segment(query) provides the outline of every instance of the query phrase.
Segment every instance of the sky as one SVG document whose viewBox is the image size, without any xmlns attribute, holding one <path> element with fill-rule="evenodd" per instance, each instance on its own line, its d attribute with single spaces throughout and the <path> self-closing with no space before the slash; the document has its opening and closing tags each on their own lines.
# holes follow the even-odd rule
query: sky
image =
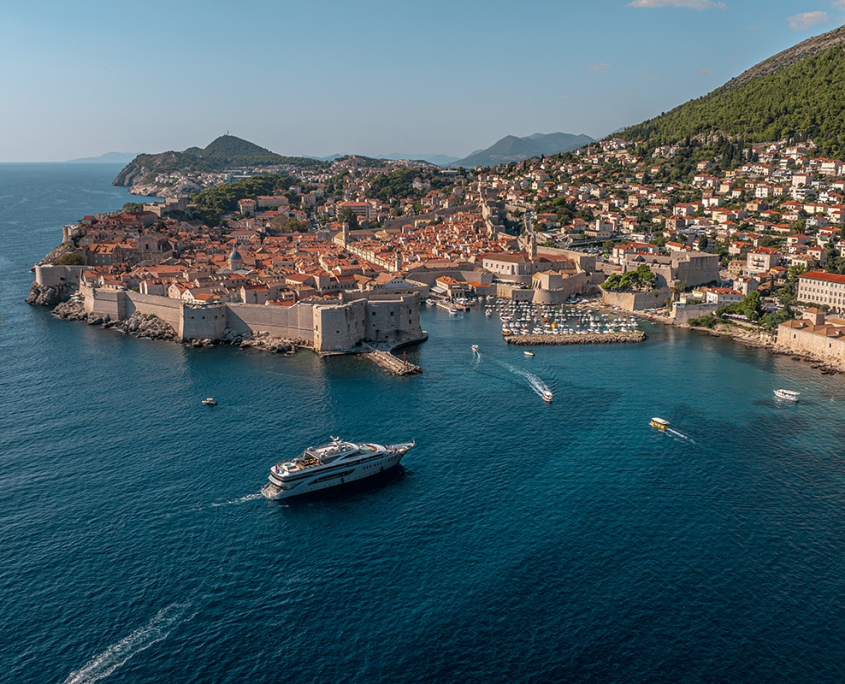
<svg viewBox="0 0 845 684">
<path fill-rule="evenodd" d="M 114 151 L 151 153 L 204 145 L 228 132 L 285 155 L 327 156 L 339 152 L 375 156 L 393 153 L 466 155 L 507 135 L 566 132 L 599 138 L 709 92 L 756 63 L 811 36 L 845 24 L 845 0 L 428 0 L 422 4 L 393 0 L 244 0 L 238 3 L 209 0 L 148 0 L 142 4 L 98 0 L 29 0 L 0 6 L 0 162 L 66 160 Z"/>
</svg>

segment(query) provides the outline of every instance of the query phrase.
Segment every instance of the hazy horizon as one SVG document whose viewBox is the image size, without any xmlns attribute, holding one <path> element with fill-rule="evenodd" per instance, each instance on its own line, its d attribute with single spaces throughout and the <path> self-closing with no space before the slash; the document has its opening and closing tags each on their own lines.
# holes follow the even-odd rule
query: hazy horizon
<svg viewBox="0 0 845 684">
<path fill-rule="evenodd" d="M 0 52 L 6 65 L 0 80 L 8 106 L 0 110 L 0 124 L 9 133 L 0 140 L 0 161 L 64 161 L 126 150 L 153 153 L 204 146 L 226 131 L 283 155 L 324 157 L 345 152 L 374 156 L 395 153 L 442 155 L 462 158 L 509 135 L 562 132 L 598 138 L 705 94 L 758 62 L 805 39 L 836 27 L 845 17 L 841 1 L 774 0 L 762 7 L 726 0 L 600 0 L 556 6 L 529 0 L 517 10 L 500 0 L 456 4 L 435 0 L 423 12 L 379 0 L 350 5 L 330 0 L 320 6 L 283 6 L 262 0 L 243 11 L 234 31 L 230 5 L 189 1 L 177 5 L 156 0 L 146 4 L 141 19 L 134 8 L 93 0 L 70 4 L 52 1 L 2 10 Z"/>
</svg>

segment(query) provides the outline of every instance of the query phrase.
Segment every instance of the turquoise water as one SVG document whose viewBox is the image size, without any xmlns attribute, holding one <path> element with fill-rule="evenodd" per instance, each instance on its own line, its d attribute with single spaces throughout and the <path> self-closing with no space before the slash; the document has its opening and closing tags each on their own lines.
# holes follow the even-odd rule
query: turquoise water
<svg viewBox="0 0 845 684">
<path fill-rule="evenodd" d="M 23 303 L 32 277 L 27 269 L 60 239 L 60 226 L 91 212 L 117 208 L 131 197 L 108 184 L 118 168 L 68 165 L 0 165 L 0 459 L 0 604 L 2 680 L 13 682 L 386 682 L 391 681 L 838 682 L 845 650 L 844 382 L 796 362 L 695 333 L 650 326 L 646 344 L 538 348 L 533 359 L 502 343 L 499 320 L 474 312 L 456 320 L 436 308 L 421 314 L 431 340 L 407 353 L 425 371 L 420 377 L 394 378 L 360 358 L 283 357 L 224 348 L 193 350 L 56 319 Z M 333 434 L 355 440 L 418 441 L 399 469 L 375 482 L 308 501 L 266 502 L 256 496 L 271 464 Z M 779 386 L 802 391 L 799 405 L 777 403 L 771 393 Z M 537 377 L 556 393 L 549 406 L 536 395 L 525 372 Z M 659 434 L 647 426 L 652 415 L 667 418 L 681 435 Z M 198 403 L 207 395 L 220 401 L 212 410 Z"/>
</svg>

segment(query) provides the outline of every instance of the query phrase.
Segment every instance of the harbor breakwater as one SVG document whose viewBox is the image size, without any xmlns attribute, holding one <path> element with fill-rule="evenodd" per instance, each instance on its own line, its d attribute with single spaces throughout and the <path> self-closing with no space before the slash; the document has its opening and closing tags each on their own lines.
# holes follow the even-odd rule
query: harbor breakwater
<svg viewBox="0 0 845 684">
<path fill-rule="evenodd" d="M 598 333 L 578 334 L 546 335 L 505 335 L 504 339 L 507 344 L 527 346 L 540 345 L 602 344 L 615 343 L 636 343 L 645 341 L 647 333 L 640 331 L 635 332 Z"/>
</svg>

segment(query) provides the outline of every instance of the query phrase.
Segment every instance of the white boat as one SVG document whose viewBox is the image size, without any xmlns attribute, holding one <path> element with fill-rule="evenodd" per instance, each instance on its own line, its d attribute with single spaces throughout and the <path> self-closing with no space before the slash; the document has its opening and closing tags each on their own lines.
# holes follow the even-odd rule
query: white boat
<svg viewBox="0 0 845 684">
<path fill-rule="evenodd" d="M 373 476 L 397 465 L 408 450 L 415 446 L 415 442 L 411 442 L 383 445 L 372 443 L 352 443 L 333 436 L 331 443 L 307 448 L 299 457 L 278 463 L 271 468 L 268 482 L 260 491 L 266 499 L 277 500 L 314 492 Z"/>
<path fill-rule="evenodd" d="M 213 398 L 209 397 L 200 402 L 204 405 L 209 406 L 213 406 L 217 405 L 217 403 Z"/>
<path fill-rule="evenodd" d="M 529 350 L 526 350 L 522 353 L 524 353 L 524 355 L 529 357 L 533 357 L 535 354 L 534 352 Z"/>
<path fill-rule="evenodd" d="M 479 347 L 477 344 L 473 344 L 472 347 L 472 352 L 474 353 L 478 353 L 479 349 Z"/>
<path fill-rule="evenodd" d="M 778 389 L 774 391 L 775 396 L 781 399 L 793 402 L 798 402 L 800 394 L 799 392 L 785 389 Z"/>
<path fill-rule="evenodd" d="M 547 403 L 551 403 L 553 399 L 553 393 L 549 390 L 543 390 L 542 395 L 543 400 L 547 402 Z"/>
</svg>

